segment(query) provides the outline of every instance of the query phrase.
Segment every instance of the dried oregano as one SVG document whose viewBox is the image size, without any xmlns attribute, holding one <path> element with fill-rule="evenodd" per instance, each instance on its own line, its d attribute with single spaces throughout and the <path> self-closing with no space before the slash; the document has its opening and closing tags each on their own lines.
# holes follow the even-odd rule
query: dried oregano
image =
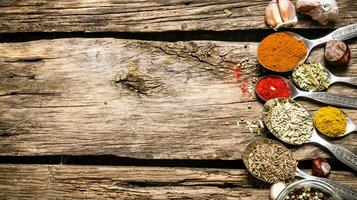
<svg viewBox="0 0 357 200">
<path fill-rule="evenodd" d="M 292 78 L 295 83 L 302 89 L 309 91 L 317 91 L 327 89 L 330 84 L 330 78 L 328 73 L 324 67 L 319 63 L 313 63 L 311 64 L 302 64 L 295 68 L 292 74 Z"/>
</svg>

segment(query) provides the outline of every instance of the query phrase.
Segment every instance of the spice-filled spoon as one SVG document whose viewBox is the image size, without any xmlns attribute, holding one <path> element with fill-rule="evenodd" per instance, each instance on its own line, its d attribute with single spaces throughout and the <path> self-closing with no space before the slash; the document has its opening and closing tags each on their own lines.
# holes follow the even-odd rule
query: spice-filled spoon
<svg viewBox="0 0 357 200">
<path fill-rule="evenodd" d="M 262 181 L 268 183 L 273 183 L 281 181 L 286 182 L 290 182 L 296 177 L 312 180 L 318 180 L 326 183 L 330 185 L 345 199 L 357 199 L 357 192 L 345 186 L 339 184 L 329 179 L 312 176 L 304 172 L 297 167 L 297 162 L 292 156 L 291 151 L 282 144 L 274 140 L 269 139 L 265 138 L 257 138 L 248 144 L 244 150 L 242 157 L 244 164 L 248 170 L 253 176 Z"/>
<path fill-rule="evenodd" d="M 336 138 L 343 137 L 353 132 L 357 132 L 357 125 L 353 123 L 352 119 L 342 110 L 338 108 L 337 108 L 329 106 L 325 107 L 322 107 L 318 109 L 313 118 L 314 124 L 319 133 L 331 138 Z"/>
<path fill-rule="evenodd" d="M 351 119 L 352 118 L 349 118 L 346 114 L 347 118 L 347 123 L 346 132 L 343 134 L 337 137 L 342 137 L 347 135 L 353 132 L 357 132 L 357 125 L 354 123 L 353 122 Z"/>
<path fill-rule="evenodd" d="M 357 86 L 357 77 L 341 77 L 333 75 L 331 72 L 320 63 L 306 63 L 298 66 L 294 69 L 292 75 L 292 79 L 297 86 L 302 89 L 306 91 L 319 91 L 327 89 L 329 86 L 337 82 L 350 84 L 356 86 Z"/>
<path fill-rule="evenodd" d="M 345 40 L 353 38 L 357 36 L 357 24 L 353 24 L 348 26 L 342 27 L 321 38 L 312 40 L 307 39 L 295 33 L 291 32 L 277 32 L 270 35 L 263 39 L 258 48 L 257 54 L 259 63 L 264 67 L 272 71 L 279 72 L 287 72 L 292 70 L 298 65 L 304 63 L 313 48 L 318 45 L 322 44 L 330 40 Z"/>
<path fill-rule="evenodd" d="M 275 98 L 266 102 L 264 106 L 263 115 L 263 119 L 264 123 L 268 129 L 275 137 L 284 142 L 288 144 L 295 145 L 300 145 L 306 143 L 315 143 L 320 145 L 324 147 L 328 150 L 340 161 L 351 168 L 355 171 L 357 171 L 357 156 L 353 153 L 345 148 L 339 145 L 333 144 L 318 135 L 314 127 L 312 118 L 308 112 L 303 106 L 291 99 L 283 98 Z"/>
<path fill-rule="evenodd" d="M 255 90 L 257 94 L 262 100 L 266 101 L 272 98 L 279 97 L 283 97 L 290 98 L 294 99 L 298 97 L 305 97 L 322 103 L 344 107 L 353 108 L 357 108 L 357 99 L 343 95 L 341 95 L 325 92 L 317 92 L 303 91 L 298 89 L 292 82 L 288 80 L 283 77 L 275 75 L 270 75 L 262 77 L 258 80 L 256 85 Z"/>
</svg>

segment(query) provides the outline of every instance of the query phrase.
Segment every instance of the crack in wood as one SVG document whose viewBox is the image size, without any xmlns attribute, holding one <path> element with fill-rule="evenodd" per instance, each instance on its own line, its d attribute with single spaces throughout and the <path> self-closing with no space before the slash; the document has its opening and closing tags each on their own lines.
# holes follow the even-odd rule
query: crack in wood
<svg viewBox="0 0 357 200">
<path fill-rule="evenodd" d="M 28 75 L 23 75 L 12 73 L 8 73 L 10 74 L 5 74 L 4 78 L 5 77 L 7 77 L 12 79 L 15 78 L 26 78 L 30 80 L 36 80 L 36 76 L 34 74 Z"/>
<path fill-rule="evenodd" d="M 215 67 L 222 65 L 225 61 L 225 55 L 221 55 L 217 52 L 215 50 L 215 45 L 211 43 L 206 44 L 208 45 L 203 46 L 199 46 L 196 44 L 192 42 L 186 43 L 180 42 L 177 42 L 173 43 L 167 43 L 159 45 L 153 46 L 160 50 L 164 53 L 170 55 L 176 55 L 177 57 L 184 58 L 192 58 L 201 62 L 209 65 Z"/>
<path fill-rule="evenodd" d="M 123 181 L 116 184 L 118 186 L 125 186 L 129 188 L 133 188 L 137 187 L 141 188 L 146 187 L 164 187 L 168 186 L 172 187 L 173 186 L 188 186 L 192 187 L 193 185 L 194 187 L 201 186 L 207 187 L 228 188 L 250 188 L 253 186 L 250 184 L 243 184 L 228 182 L 216 182 L 212 181 L 212 182 L 208 181 L 204 181 L 201 179 L 182 179 L 184 180 L 172 181 Z M 262 184 L 258 184 L 258 188 L 268 188 Z"/>
<path fill-rule="evenodd" d="M 163 83 L 148 75 L 139 70 L 131 60 L 129 68 L 123 68 L 118 70 L 114 78 L 115 83 L 120 83 L 128 89 L 130 90 L 146 96 L 160 96 L 164 94 L 167 94 L 167 91 Z"/>
<path fill-rule="evenodd" d="M 60 96 L 61 93 L 47 93 L 43 92 L 45 93 L 28 92 L 18 92 L 12 91 L 14 92 L 10 92 L 0 93 L 0 96 L 9 96 L 22 95 L 37 96 Z"/>
</svg>

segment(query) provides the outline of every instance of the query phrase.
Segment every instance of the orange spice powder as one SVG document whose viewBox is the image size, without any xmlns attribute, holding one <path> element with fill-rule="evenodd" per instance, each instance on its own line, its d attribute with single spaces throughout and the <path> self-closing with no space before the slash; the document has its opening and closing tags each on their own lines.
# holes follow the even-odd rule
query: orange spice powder
<svg viewBox="0 0 357 200">
<path fill-rule="evenodd" d="M 299 64 L 302 59 L 304 59 L 307 53 L 307 48 L 304 42 L 295 37 L 291 34 L 286 32 L 277 32 L 266 37 L 260 44 L 258 48 L 258 60 L 261 65 L 270 70 L 278 72 L 284 72 L 291 71 L 295 66 Z"/>
</svg>

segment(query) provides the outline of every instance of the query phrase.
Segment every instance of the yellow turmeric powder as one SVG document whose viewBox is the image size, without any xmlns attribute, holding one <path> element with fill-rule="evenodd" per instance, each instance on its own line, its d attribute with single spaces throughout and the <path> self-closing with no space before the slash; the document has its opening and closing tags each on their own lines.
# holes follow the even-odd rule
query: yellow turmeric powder
<svg viewBox="0 0 357 200">
<path fill-rule="evenodd" d="M 317 129 L 322 133 L 327 136 L 332 137 L 337 137 L 345 133 L 347 124 L 346 123 L 346 116 L 340 109 L 333 107 L 329 106 L 327 107 L 323 107 L 318 110 L 314 118 L 314 123 Z"/>
</svg>

